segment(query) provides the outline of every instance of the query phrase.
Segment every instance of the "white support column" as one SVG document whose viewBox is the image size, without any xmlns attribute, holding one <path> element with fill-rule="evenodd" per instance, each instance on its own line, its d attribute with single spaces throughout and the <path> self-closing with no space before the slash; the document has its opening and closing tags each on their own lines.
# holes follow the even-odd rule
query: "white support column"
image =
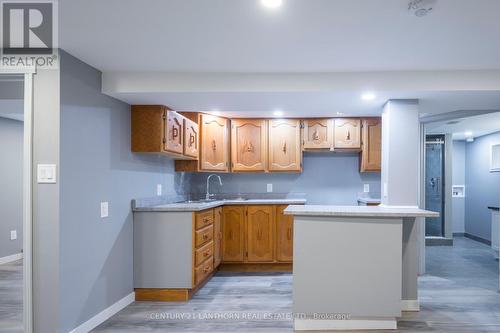
<svg viewBox="0 0 500 333">
<path fill-rule="evenodd" d="M 384 106 L 382 118 L 382 173 L 381 177 L 382 185 L 382 204 L 389 206 L 417 207 L 419 202 L 420 156 L 420 140 L 419 107 L 417 100 L 390 100 Z M 423 222 L 421 218 L 414 220 L 407 220 L 403 223 L 402 304 L 402 311 L 419 311 L 417 281 L 419 266 L 419 244 L 421 239 L 419 224 Z"/>
</svg>

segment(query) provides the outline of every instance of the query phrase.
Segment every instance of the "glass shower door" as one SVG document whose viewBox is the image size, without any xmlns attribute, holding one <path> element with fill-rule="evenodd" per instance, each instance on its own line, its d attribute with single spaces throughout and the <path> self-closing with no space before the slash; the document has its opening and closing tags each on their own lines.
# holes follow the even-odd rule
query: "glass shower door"
<svg viewBox="0 0 500 333">
<path fill-rule="evenodd" d="M 440 213 L 440 217 L 426 218 L 426 236 L 443 237 L 444 235 L 444 152 L 445 147 L 444 142 L 444 136 L 427 136 L 426 141 L 426 147 L 425 176 L 426 180 L 425 191 L 425 202 L 427 210 L 435 211 Z"/>
</svg>

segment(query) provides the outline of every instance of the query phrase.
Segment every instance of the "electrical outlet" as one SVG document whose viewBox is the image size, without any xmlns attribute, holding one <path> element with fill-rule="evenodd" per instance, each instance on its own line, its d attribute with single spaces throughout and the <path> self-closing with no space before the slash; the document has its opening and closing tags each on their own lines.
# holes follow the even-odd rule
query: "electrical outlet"
<svg viewBox="0 0 500 333">
<path fill-rule="evenodd" d="M 273 184 L 267 184 L 267 192 L 273 192 Z"/>
<path fill-rule="evenodd" d="M 109 216 L 109 206 L 108 202 L 101 202 L 101 206 L 100 204 L 101 209 L 100 212 L 101 218 L 105 218 Z"/>
<path fill-rule="evenodd" d="M 157 196 L 161 196 L 162 194 L 162 184 L 157 184 Z"/>
<path fill-rule="evenodd" d="M 364 193 L 369 193 L 370 191 L 370 185 L 368 184 L 364 184 Z"/>
<path fill-rule="evenodd" d="M 12 240 L 16 240 L 17 238 L 17 230 L 11 230 L 10 233 L 10 239 Z"/>
</svg>

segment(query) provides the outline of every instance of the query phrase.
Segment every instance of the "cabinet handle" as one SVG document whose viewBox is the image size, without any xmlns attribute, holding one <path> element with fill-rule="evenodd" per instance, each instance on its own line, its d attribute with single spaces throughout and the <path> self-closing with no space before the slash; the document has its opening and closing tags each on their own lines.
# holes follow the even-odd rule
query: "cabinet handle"
<svg viewBox="0 0 500 333">
<path fill-rule="evenodd" d="M 212 150 L 215 151 L 217 146 L 216 145 L 216 141 L 214 140 L 212 140 Z"/>
<path fill-rule="evenodd" d="M 283 144 L 282 151 L 286 154 L 287 147 L 286 146 L 286 140 Z"/>
<path fill-rule="evenodd" d="M 204 268 L 204 273 L 207 273 L 210 269 L 210 267 L 208 266 Z"/>
<path fill-rule="evenodd" d="M 314 141 L 318 141 L 320 139 L 319 137 L 319 133 L 317 129 L 315 129 L 313 133 L 312 137 Z"/>
<path fill-rule="evenodd" d="M 291 237 L 291 228 L 288 228 L 287 231 L 287 239 L 289 240 L 293 239 Z"/>
<path fill-rule="evenodd" d="M 189 146 L 191 147 L 195 142 L 195 136 L 192 134 L 190 134 L 190 139 Z"/>
<path fill-rule="evenodd" d="M 175 138 L 177 137 L 179 133 L 178 134 L 178 129 L 174 126 L 172 126 L 172 137 Z"/>
<path fill-rule="evenodd" d="M 232 240 L 233 238 L 233 233 L 231 229 L 229 232 L 229 239 Z"/>
<path fill-rule="evenodd" d="M 204 234 L 203 237 L 204 240 L 206 240 L 210 237 L 209 236 L 208 234 Z"/>
<path fill-rule="evenodd" d="M 210 253 L 209 252 L 205 252 L 204 255 L 204 257 L 208 257 Z"/>
<path fill-rule="evenodd" d="M 346 141 L 350 141 L 351 139 L 351 135 L 350 130 L 348 130 L 346 138 Z"/>
<path fill-rule="evenodd" d="M 244 149 L 248 152 L 253 152 L 254 150 L 254 148 L 251 142 L 249 140 L 246 145 L 246 149 Z"/>
<path fill-rule="evenodd" d="M 259 229 L 257 232 L 257 240 L 261 240 L 261 232 Z"/>
</svg>

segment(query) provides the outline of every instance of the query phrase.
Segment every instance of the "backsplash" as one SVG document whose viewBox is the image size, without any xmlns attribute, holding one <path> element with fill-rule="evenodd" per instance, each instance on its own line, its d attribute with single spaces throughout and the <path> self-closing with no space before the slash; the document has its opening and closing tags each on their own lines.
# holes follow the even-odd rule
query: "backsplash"
<svg viewBox="0 0 500 333">
<path fill-rule="evenodd" d="M 220 197 L 224 195 L 240 195 L 246 197 L 250 194 L 259 195 L 296 195 L 304 194 L 309 204 L 323 204 L 356 205 L 359 194 L 363 192 L 363 184 L 369 184 L 371 193 L 375 196 L 380 192 L 380 173 L 359 173 L 359 154 L 314 153 L 304 153 L 304 169 L 302 173 L 269 173 L 265 174 L 239 173 L 220 174 L 223 183 L 222 188 L 216 179 L 210 179 L 210 193 L 214 193 Z M 189 176 L 191 196 L 196 197 L 204 196 L 206 192 L 206 180 L 209 173 L 196 173 Z M 272 184 L 273 192 L 267 194 L 267 184 Z"/>
</svg>

